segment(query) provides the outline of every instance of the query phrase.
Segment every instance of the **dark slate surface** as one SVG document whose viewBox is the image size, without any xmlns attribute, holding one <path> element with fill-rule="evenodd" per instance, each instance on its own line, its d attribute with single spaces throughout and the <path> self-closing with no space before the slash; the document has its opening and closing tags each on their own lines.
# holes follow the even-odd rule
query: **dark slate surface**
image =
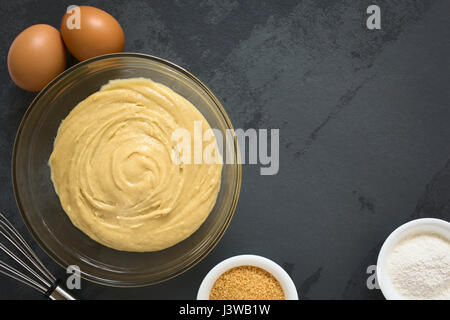
<svg viewBox="0 0 450 320">
<path fill-rule="evenodd" d="M 227 257 L 244 253 L 260 254 L 276 261 L 290 272 L 303 299 L 382 299 L 380 292 L 366 288 L 367 266 L 375 264 L 378 251 L 386 236 L 401 223 L 417 217 L 438 217 L 450 220 L 450 26 L 448 1 L 376 1 L 382 10 L 382 30 L 370 31 L 365 28 L 366 8 L 372 1 L 168 1 L 115 1 L 84 1 L 105 10 L 118 19 L 126 32 L 126 50 L 147 53 L 168 59 L 192 71 L 212 89 L 223 103 L 236 128 L 280 128 L 280 170 L 277 176 L 260 176 L 258 166 L 245 166 L 243 186 L 237 213 L 227 233 L 213 252 L 197 266 L 175 279 L 152 287 L 133 289 L 117 289 L 104 287 L 83 281 L 81 291 L 74 293 L 81 298 L 101 298 L 188 299 L 195 298 L 199 284 L 210 268 Z M 0 1 L 1 34 L 0 147 L 0 208 L 36 247 L 23 224 L 13 197 L 10 172 L 11 149 L 18 124 L 34 94 L 21 91 L 10 80 L 6 66 L 6 57 L 9 44 L 20 31 L 31 24 L 48 23 L 58 27 L 65 8 L 74 1 Z M 41 298 L 30 289 L 0 276 L 0 298 Z M 44 262 L 58 275 L 64 275 L 63 271 L 37 248 Z"/>
</svg>

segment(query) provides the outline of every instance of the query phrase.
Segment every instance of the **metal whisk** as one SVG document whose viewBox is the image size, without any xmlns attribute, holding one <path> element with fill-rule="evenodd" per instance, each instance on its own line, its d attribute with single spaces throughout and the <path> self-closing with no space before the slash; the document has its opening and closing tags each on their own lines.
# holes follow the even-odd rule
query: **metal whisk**
<svg viewBox="0 0 450 320">
<path fill-rule="evenodd" d="M 0 250 L 20 266 L 19 269 L 12 267 L 0 259 L 0 272 L 31 287 L 45 295 L 52 300 L 76 300 L 72 295 L 59 285 L 59 281 L 53 276 L 43 264 L 28 244 L 17 230 L 7 219 L 1 212 L 0 215 L 0 235 L 4 236 L 0 238 Z"/>
</svg>

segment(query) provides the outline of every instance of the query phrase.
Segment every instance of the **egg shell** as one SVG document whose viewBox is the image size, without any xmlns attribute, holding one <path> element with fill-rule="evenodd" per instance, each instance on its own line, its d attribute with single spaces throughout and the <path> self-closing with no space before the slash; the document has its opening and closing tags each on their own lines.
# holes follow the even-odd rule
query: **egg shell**
<svg viewBox="0 0 450 320">
<path fill-rule="evenodd" d="M 70 10 L 63 16 L 61 24 L 61 31 L 62 37 L 68 49 L 75 58 L 81 61 L 97 56 L 110 53 L 122 52 L 124 48 L 125 38 L 122 28 L 115 18 L 101 9 L 89 6 L 78 6 L 79 10 Z"/>
<path fill-rule="evenodd" d="M 66 66 L 66 50 L 58 30 L 50 25 L 42 24 L 38 24 L 29 27 L 23 31 L 15 38 L 10 47 L 7 59 L 8 71 L 13 81 L 21 88 L 28 91 L 38 92 L 54 78 L 64 70 Z"/>
</svg>

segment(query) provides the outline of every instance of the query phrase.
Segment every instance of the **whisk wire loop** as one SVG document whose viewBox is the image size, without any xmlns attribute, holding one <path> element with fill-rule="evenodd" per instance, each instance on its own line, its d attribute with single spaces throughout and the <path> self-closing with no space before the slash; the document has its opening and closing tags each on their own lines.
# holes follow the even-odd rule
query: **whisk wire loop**
<svg viewBox="0 0 450 320">
<path fill-rule="evenodd" d="M 22 271 L 6 263 L 6 262 L 0 259 L 0 273 L 4 274 L 29 286 L 44 294 L 53 286 L 56 281 L 56 279 L 43 264 L 28 244 L 17 230 L 7 219 L 1 212 L 0 215 L 0 234 L 10 245 L 0 242 L 0 250 L 4 252 L 7 256 L 20 266 L 24 270 Z M 23 271 L 26 271 L 30 274 L 26 275 Z"/>
</svg>

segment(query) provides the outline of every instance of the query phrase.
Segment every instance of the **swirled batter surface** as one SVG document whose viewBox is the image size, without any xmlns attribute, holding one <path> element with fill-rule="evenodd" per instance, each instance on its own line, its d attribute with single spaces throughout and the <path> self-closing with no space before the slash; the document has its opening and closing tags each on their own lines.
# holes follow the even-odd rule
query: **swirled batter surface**
<svg viewBox="0 0 450 320">
<path fill-rule="evenodd" d="M 193 137 L 194 121 L 201 121 L 203 131 L 211 128 L 199 111 L 189 101 L 165 86 L 147 79 L 136 78 L 112 81 L 78 104 L 61 124 L 54 144 L 54 148 L 49 161 L 53 183 L 63 208 L 74 225 L 96 241 L 111 248 L 126 251 L 153 251 L 165 249 L 187 238 L 200 227 L 214 206 L 220 187 L 222 164 L 176 164 L 171 157 L 171 153 L 176 144 L 171 138 L 173 131 L 180 128 L 189 130 Z"/>
</svg>

